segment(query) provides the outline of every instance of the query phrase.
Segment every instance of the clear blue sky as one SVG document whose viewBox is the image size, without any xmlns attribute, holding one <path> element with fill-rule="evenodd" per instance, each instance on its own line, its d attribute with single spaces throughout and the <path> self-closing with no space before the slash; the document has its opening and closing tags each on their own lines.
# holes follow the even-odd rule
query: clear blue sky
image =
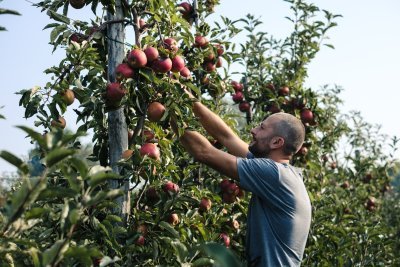
<svg viewBox="0 0 400 267">
<path fill-rule="evenodd" d="M 344 16 L 338 20 L 339 26 L 329 32 L 330 42 L 336 47 L 335 51 L 324 47 L 311 64 L 307 84 L 315 90 L 324 84 L 341 85 L 345 90 L 341 97 L 345 100 L 344 111 L 359 110 L 368 122 L 382 125 L 382 132 L 391 136 L 400 134 L 400 124 L 396 118 L 398 111 L 398 103 L 400 99 L 400 86 L 397 80 L 399 76 L 400 48 L 400 17 L 398 13 L 400 9 L 400 1 L 396 0 L 369 1 L 357 0 L 314 0 L 316 6 Z M 43 70 L 59 62 L 62 55 L 62 51 L 51 54 L 52 47 L 48 45 L 49 30 L 41 31 L 48 22 L 46 15 L 23 0 L 5 0 L 0 3 L 0 7 L 19 11 L 23 16 L 0 15 L 0 24 L 9 30 L 5 32 L 0 32 L 0 93 L 0 106 L 4 106 L 0 113 L 6 116 L 7 120 L 0 120 L 1 137 L 0 142 L 0 150 L 8 150 L 23 157 L 31 146 L 21 131 L 12 127 L 16 125 L 25 125 L 33 127 L 33 120 L 23 120 L 23 109 L 18 107 L 19 95 L 13 94 L 17 91 L 37 85 L 42 87 L 49 79 L 43 74 Z M 221 5 L 216 8 L 216 15 L 222 14 L 234 20 L 250 13 L 260 17 L 264 22 L 263 30 L 282 38 L 290 31 L 290 24 L 283 18 L 289 14 L 289 5 L 281 0 L 221 0 Z M 72 12 L 73 17 L 87 18 L 90 14 L 89 8 Z M 0 173 L 15 170 L 12 166 L 0 159 Z M 68 122 L 73 125 L 73 119 Z"/>
</svg>

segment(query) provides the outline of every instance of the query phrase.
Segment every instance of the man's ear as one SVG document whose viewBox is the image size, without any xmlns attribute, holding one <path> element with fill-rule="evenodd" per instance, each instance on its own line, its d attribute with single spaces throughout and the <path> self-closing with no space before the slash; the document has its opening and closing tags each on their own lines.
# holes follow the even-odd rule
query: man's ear
<svg viewBox="0 0 400 267">
<path fill-rule="evenodd" d="M 272 138 L 270 144 L 272 149 L 276 149 L 282 147 L 283 147 L 285 140 L 284 142 L 284 138 L 277 136 L 276 136 Z"/>
</svg>

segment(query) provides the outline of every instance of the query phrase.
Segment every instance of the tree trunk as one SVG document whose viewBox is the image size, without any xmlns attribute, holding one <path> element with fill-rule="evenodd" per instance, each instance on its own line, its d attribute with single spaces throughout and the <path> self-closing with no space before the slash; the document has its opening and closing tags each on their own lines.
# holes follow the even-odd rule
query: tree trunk
<svg viewBox="0 0 400 267">
<path fill-rule="evenodd" d="M 121 169 L 116 166 L 116 162 L 120 160 L 122 152 L 128 148 L 128 131 L 123 106 L 117 110 L 108 112 L 109 153 L 110 164 L 114 172 L 120 173 Z M 108 79 L 111 83 L 115 81 L 115 72 L 116 66 L 122 62 L 125 56 L 124 47 L 124 40 L 125 36 L 123 22 L 113 23 L 108 24 L 107 34 L 108 36 Z M 129 181 L 124 181 L 123 184 L 116 180 L 110 182 L 110 186 L 113 188 L 120 188 L 122 185 L 124 189 L 124 196 L 116 199 L 118 206 L 117 212 L 119 212 L 126 223 L 129 213 L 130 215 L 130 202 Z M 116 11 L 114 15 L 110 13 L 107 14 L 108 21 L 123 20 L 123 14 L 121 0 L 116 0 Z"/>
</svg>

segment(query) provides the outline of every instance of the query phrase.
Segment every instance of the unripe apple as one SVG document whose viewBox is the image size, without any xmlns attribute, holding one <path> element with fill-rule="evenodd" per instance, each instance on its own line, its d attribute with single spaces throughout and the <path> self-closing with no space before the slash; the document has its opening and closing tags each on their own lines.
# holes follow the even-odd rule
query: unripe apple
<svg viewBox="0 0 400 267">
<path fill-rule="evenodd" d="M 160 151 L 157 145 L 153 143 L 146 143 L 142 145 L 140 149 L 140 154 L 142 157 L 146 155 L 151 158 L 154 159 L 159 160 L 160 158 Z"/>
<path fill-rule="evenodd" d="M 154 61 L 153 60 L 152 68 L 155 72 L 160 73 L 166 73 L 172 69 L 172 62 L 170 58 L 166 57 L 167 58 L 160 58 Z"/>
<path fill-rule="evenodd" d="M 205 71 L 210 72 L 211 72 L 215 71 L 216 67 L 216 65 L 212 62 L 205 62 L 203 68 L 204 66 Z"/>
<path fill-rule="evenodd" d="M 145 53 L 142 50 L 138 49 L 133 49 L 129 54 L 127 58 L 128 64 L 133 68 L 140 68 L 146 66 L 147 62 L 147 58 Z"/>
<path fill-rule="evenodd" d="M 154 61 L 159 58 L 159 53 L 158 49 L 154 47 L 148 46 L 144 51 L 145 54 L 147 58 L 147 62 L 150 63 Z"/>
<path fill-rule="evenodd" d="M 120 103 L 121 99 L 125 96 L 126 92 L 122 87 L 120 83 L 109 83 L 106 88 L 106 99 L 108 104 L 112 106 L 116 106 Z"/>
<path fill-rule="evenodd" d="M 240 83 L 236 81 L 232 81 L 231 84 L 233 88 L 235 91 L 235 92 L 240 91 L 240 92 L 243 91 L 243 84 Z"/>
<path fill-rule="evenodd" d="M 59 117 L 58 120 L 52 120 L 51 122 L 51 126 L 54 127 L 64 129 L 66 126 L 66 121 L 63 117 Z"/>
<path fill-rule="evenodd" d="M 180 71 L 180 75 L 183 77 L 188 78 L 192 75 L 191 74 L 190 70 L 186 67 L 185 67 Z"/>
<path fill-rule="evenodd" d="M 279 90 L 279 94 L 284 96 L 289 95 L 290 91 L 289 87 L 287 86 L 282 86 Z"/>
<path fill-rule="evenodd" d="M 123 152 L 121 156 L 122 159 L 127 160 L 133 155 L 133 150 L 129 149 L 124 151 Z"/>
<path fill-rule="evenodd" d="M 180 189 L 178 185 L 170 181 L 167 181 L 163 186 L 163 191 L 167 193 L 171 193 L 174 194 L 178 193 Z"/>
<path fill-rule="evenodd" d="M 133 78 L 134 74 L 134 70 L 126 63 L 120 63 L 116 68 L 115 72 L 117 81 L 121 81 L 124 79 Z"/>
<path fill-rule="evenodd" d="M 314 119 L 313 112 L 308 109 L 303 109 L 301 112 L 300 117 L 301 115 L 301 119 L 303 123 L 312 123 Z"/>
<path fill-rule="evenodd" d="M 195 42 L 194 46 L 196 47 L 205 48 L 208 44 L 208 42 L 207 38 L 204 37 L 200 35 L 196 35 L 198 36 L 195 36 Z"/>
<path fill-rule="evenodd" d="M 168 223 L 169 223 L 174 226 L 178 224 L 179 222 L 179 218 L 178 214 L 174 213 L 173 213 L 169 215 L 167 219 Z"/>
<path fill-rule="evenodd" d="M 239 102 L 243 101 L 244 97 L 242 92 L 238 91 L 236 93 L 232 95 L 232 99 L 235 103 L 239 103 Z"/>
<path fill-rule="evenodd" d="M 212 204 L 211 200 L 205 197 L 203 197 L 200 202 L 199 207 L 199 211 L 203 212 L 206 211 L 210 210 Z"/>
<path fill-rule="evenodd" d="M 221 233 L 220 236 L 220 240 L 221 238 L 223 242 L 226 247 L 229 247 L 230 245 L 230 239 L 229 235 L 225 233 Z"/>
<path fill-rule="evenodd" d="M 177 42 L 174 38 L 166 38 L 163 43 L 165 48 L 171 51 L 176 53 L 177 52 L 179 48 Z"/>
<path fill-rule="evenodd" d="M 74 8 L 76 9 L 80 9 L 84 7 L 85 5 L 85 0 L 69 0 L 70 5 Z"/>
<path fill-rule="evenodd" d="M 75 96 L 73 90 L 69 89 L 67 89 L 62 92 L 61 91 L 61 96 L 65 104 L 69 106 L 69 105 L 73 104 L 74 100 L 75 100 Z"/>
<path fill-rule="evenodd" d="M 251 104 L 245 101 L 241 102 L 239 105 L 239 109 L 241 112 L 245 112 L 249 111 L 251 106 L 249 105 Z"/>
<path fill-rule="evenodd" d="M 174 72 L 179 72 L 185 67 L 185 63 L 183 58 L 181 56 L 177 55 L 172 59 L 172 66 L 171 71 Z"/>
<path fill-rule="evenodd" d="M 145 237 L 142 235 L 140 235 L 136 241 L 136 244 L 140 246 L 143 246 L 145 243 Z"/>
<path fill-rule="evenodd" d="M 147 116 L 150 122 L 156 122 L 160 121 L 163 116 L 165 112 L 165 106 L 158 102 L 153 102 L 148 106 L 147 111 Z"/>
</svg>

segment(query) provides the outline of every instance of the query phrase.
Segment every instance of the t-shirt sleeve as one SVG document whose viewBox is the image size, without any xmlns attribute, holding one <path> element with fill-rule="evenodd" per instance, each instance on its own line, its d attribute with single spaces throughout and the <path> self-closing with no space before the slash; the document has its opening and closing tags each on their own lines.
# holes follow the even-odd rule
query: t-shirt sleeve
<svg viewBox="0 0 400 267">
<path fill-rule="evenodd" d="M 237 165 L 238 169 L 240 186 L 247 191 L 249 191 L 258 196 L 264 199 L 271 204 L 281 202 L 280 187 L 279 175 L 278 166 L 272 161 L 268 159 L 264 158 L 252 158 L 248 156 L 248 159 L 242 158 L 237 158 Z"/>
</svg>

